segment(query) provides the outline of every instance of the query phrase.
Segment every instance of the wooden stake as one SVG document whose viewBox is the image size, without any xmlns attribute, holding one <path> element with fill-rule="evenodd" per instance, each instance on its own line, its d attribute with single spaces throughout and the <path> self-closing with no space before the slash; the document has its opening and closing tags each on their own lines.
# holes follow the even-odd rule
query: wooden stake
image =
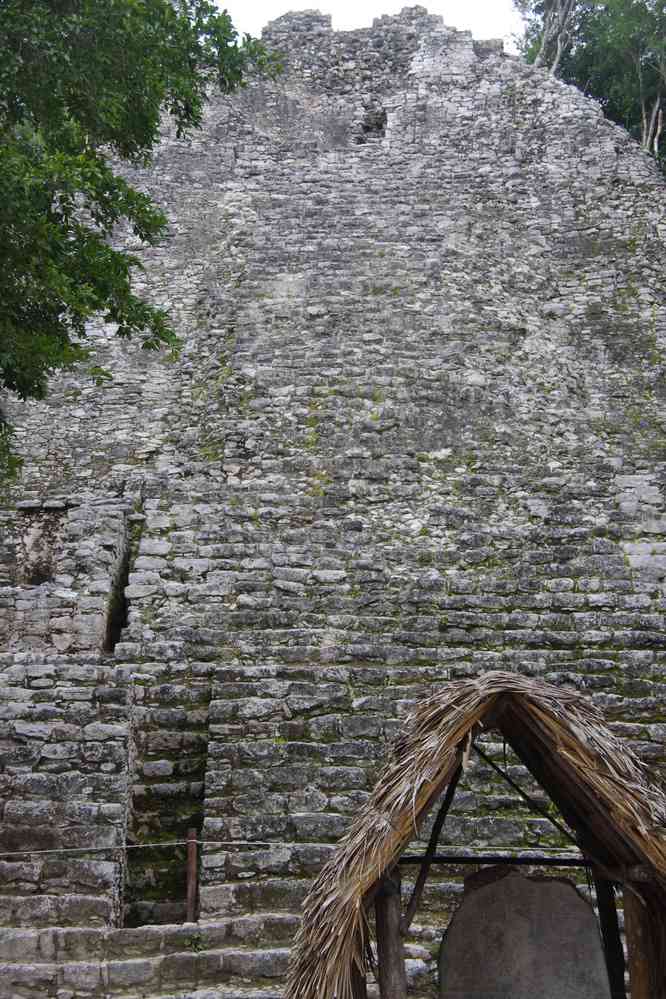
<svg viewBox="0 0 666 999">
<path fill-rule="evenodd" d="M 624 892 L 623 900 L 624 904 L 625 931 L 629 963 L 631 999 L 657 999 L 651 995 L 650 983 L 649 954 L 650 947 L 649 930 L 646 921 L 648 914 L 648 910 L 632 892 Z"/>
<path fill-rule="evenodd" d="M 194 828 L 189 828 L 187 834 L 186 886 L 186 922 L 194 922 L 196 918 L 197 888 L 198 875 L 197 866 L 197 830 Z"/>
<path fill-rule="evenodd" d="M 610 987 L 612 999 L 626 999 L 625 980 L 625 962 L 620 933 L 615 900 L 615 894 L 612 884 L 604 878 L 597 871 L 593 871 L 598 910 Z"/>
<path fill-rule="evenodd" d="M 398 866 L 382 878 L 381 885 L 375 901 L 376 930 L 378 958 L 378 976 L 380 995 L 383 999 L 407 999 L 407 987 L 402 927 L 400 874 Z"/>
</svg>

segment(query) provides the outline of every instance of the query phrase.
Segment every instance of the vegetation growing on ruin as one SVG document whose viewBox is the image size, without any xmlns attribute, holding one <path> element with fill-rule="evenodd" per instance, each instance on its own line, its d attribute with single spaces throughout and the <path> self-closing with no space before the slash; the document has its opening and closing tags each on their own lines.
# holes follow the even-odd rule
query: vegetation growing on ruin
<svg viewBox="0 0 666 999">
<path fill-rule="evenodd" d="M 142 266 L 135 254 L 113 247 L 111 238 L 119 226 L 131 231 L 140 243 L 154 245 L 166 232 L 166 218 L 158 206 L 116 171 L 119 159 L 139 167 L 147 164 L 157 140 L 163 111 L 170 115 L 180 136 L 201 125 L 208 88 L 229 92 L 242 85 L 251 68 L 272 72 L 277 66 L 259 43 L 247 36 L 240 42 L 229 16 L 205 0 L 38 0 L 4 0 L 0 20 L 0 257 L 0 385 L 24 399 L 44 397 L 49 375 L 87 360 L 86 322 L 98 314 L 123 338 L 136 337 L 144 349 L 177 348 L 178 341 L 166 313 L 133 293 L 132 274 Z M 0 470 L 15 471 L 7 432 L 0 416 Z M 98 384 L 110 377 L 110 373 L 91 364 L 89 371 Z"/>
<path fill-rule="evenodd" d="M 550 68 L 551 74 L 577 86 L 587 94 L 599 100 L 607 117 L 625 127 L 641 144 L 644 149 L 658 158 L 664 157 L 664 105 L 666 101 L 666 6 L 657 0 L 513 0 L 526 22 L 521 48 L 528 61 Z"/>
</svg>

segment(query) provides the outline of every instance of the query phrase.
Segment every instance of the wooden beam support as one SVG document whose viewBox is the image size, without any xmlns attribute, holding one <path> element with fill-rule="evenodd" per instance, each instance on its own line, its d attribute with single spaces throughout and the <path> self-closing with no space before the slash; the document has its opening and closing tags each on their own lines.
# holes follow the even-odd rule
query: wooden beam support
<svg viewBox="0 0 666 999">
<path fill-rule="evenodd" d="M 649 929 L 647 925 L 647 909 L 636 896 L 627 891 L 624 895 L 624 921 L 628 955 L 631 999 L 657 999 L 651 995 L 650 986 L 650 972 L 648 964 L 649 956 Z"/>
<path fill-rule="evenodd" d="M 407 999 L 407 987 L 402 927 L 400 871 L 396 865 L 391 872 L 384 875 L 375 902 L 376 929 L 378 960 L 378 979 L 381 999 Z"/>
<path fill-rule="evenodd" d="M 462 772 L 462 764 L 459 762 L 448 784 L 444 800 L 435 820 L 427 849 L 420 868 L 414 888 L 401 923 L 403 936 L 407 933 L 416 912 L 428 875 L 432 861 L 435 856 L 441 830 L 453 800 Z"/>
<path fill-rule="evenodd" d="M 500 776 L 511 788 L 517 792 L 527 805 L 552 824 L 560 833 L 565 838 L 572 842 L 574 846 L 578 845 L 576 839 L 570 833 L 567 828 L 560 823 L 544 808 L 528 794 L 478 746 L 474 744 L 474 748 L 478 756 Z"/>
<path fill-rule="evenodd" d="M 603 806 L 588 789 L 578 785 L 575 773 L 568 769 L 565 763 L 552 749 L 552 741 L 540 731 L 538 724 L 528 711 L 522 711 L 516 702 L 501 717 L 500 729 L 516 754 L 557 806 L 568 824 L 576 833 L 579 847 L 597 867 L 607 870 L 611 867 L 640 864 L 642 858 L 628 847 L 608 818 Z"/>
<path fill-rule="evenodd" d="M 469 865 L 500 865 L 541 867 L 588 868 L 592 866 L 592 862 L 586 857 L 564 857 L 556 855 L 538 854 L 521 855 L 495 854 L 436 854 L 429 859 L 424 855 L 403 854 L 397 862 L 404 866 L 422 866 L 427 862 L 432 865 L 464 866 Z M 634 865 L 625 867 L 610 867 L 599 868 L 599 872 L 607 880 L 614 884 L 622 885 L 635 883 L 648 884 L 655 882 L 655 873 L 646 865 Z"/>
<path fill-rule="evenodd" d="M 610 987 L 612 999 L 626 999 L 625 980 L 625 962 L 620 933 L 613 885 L 597 871 L 593 870 L 598 910 Z"/>
</svg>

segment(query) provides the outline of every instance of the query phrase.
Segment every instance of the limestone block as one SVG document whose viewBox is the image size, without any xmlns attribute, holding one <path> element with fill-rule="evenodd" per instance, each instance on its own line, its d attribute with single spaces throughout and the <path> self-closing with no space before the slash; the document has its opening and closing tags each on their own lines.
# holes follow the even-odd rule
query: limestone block
<svg viewBox="0 0 666 999">
<path fill-rule="evenodd" d="M 146 959 L 134 959 L 132 960 L 118 961 L 110 960 L 107 965 L 109 987 L 125 991 L 129 988 L 144 988 L 157 981 L 157 963 Z"/>
<path fill-rule="evenodd" d="M 51 994 L 57 983 L 57 965 L 50 963 L 35 964 L 29 963 L 0 963 L 0 996 L 4 999 L 12 999 L 16 996 L 32 995 L 43 996 Z"/>
<path fill-rule="evenodd" d="M 499 868 L 493 880 L 467 892 L 443 939 L 439 955 L 440 995 L 443 999 L 530 999 L 537 995 L 543 999 L 610 999 L 610 992 L 599 928 L 592 907 L 578 893 L 572 883 L 561 879 L 529 878 Z M 487 869 L 481 872 L 485 881 L 489 877 Z"/>
<path fill-rule="evenodd" d="M 59 967 L 59 984 L 65 987 L 83 991 L 94 995 L 96 990 L 100 988 L 103 984 L 102 969 L 98 962 L 68 962 Z"/>
</svg>

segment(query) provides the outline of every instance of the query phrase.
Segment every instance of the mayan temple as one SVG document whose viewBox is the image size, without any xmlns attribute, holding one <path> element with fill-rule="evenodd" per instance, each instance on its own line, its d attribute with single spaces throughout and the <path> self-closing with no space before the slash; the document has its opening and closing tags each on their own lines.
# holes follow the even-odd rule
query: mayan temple
<svg viewBox="0 0 666 999">
<path fill-rule="evenodd" d="M 178 360 L 124 346 L 107 326 L 94 329 L 96 355 L 115 377 L 99 389 L 81 371 L 56 378 L 45 403 L 0 402 L 16 428 L 24 473 L 0 498 L 0 996 L 15 999 L 280 999 L 305 892 L 373 788 L 389 746 L 416 705 L 449 683 L 500 670 L 579 690 L 660 780 L 666 771 L 666 184 L 654 161 L 579 92 L 414 6 L 361 30 L 333 32 L 330 17 L 313 11 L 284 15 L 264 29 L 264 42 L 284 54 L 285 73 L 210 102 L 203 129 L 182 140 L 167 126 L 151 167 L 130 176 L 167 210 L 170 238 L 145 252 L 140 286 L 151 300 L 168 307 L 184 347 Z M 440 842 L 459 852 L 561 849 L 556 830 L 478 759 L 468 768 Z M 406 944 L 410 997 L 435 997 L 438 943 L 462 892 L 463 868 L 441 868 L 429 882 Z M 186 921 L 186 836 L 194 828 L 198 841 L 196 923 Z M 528 787 L 523 766 L 490 738 L 486 751 Z M 405 893 L 416 872 L 403 869 Z"/>
</svg>

